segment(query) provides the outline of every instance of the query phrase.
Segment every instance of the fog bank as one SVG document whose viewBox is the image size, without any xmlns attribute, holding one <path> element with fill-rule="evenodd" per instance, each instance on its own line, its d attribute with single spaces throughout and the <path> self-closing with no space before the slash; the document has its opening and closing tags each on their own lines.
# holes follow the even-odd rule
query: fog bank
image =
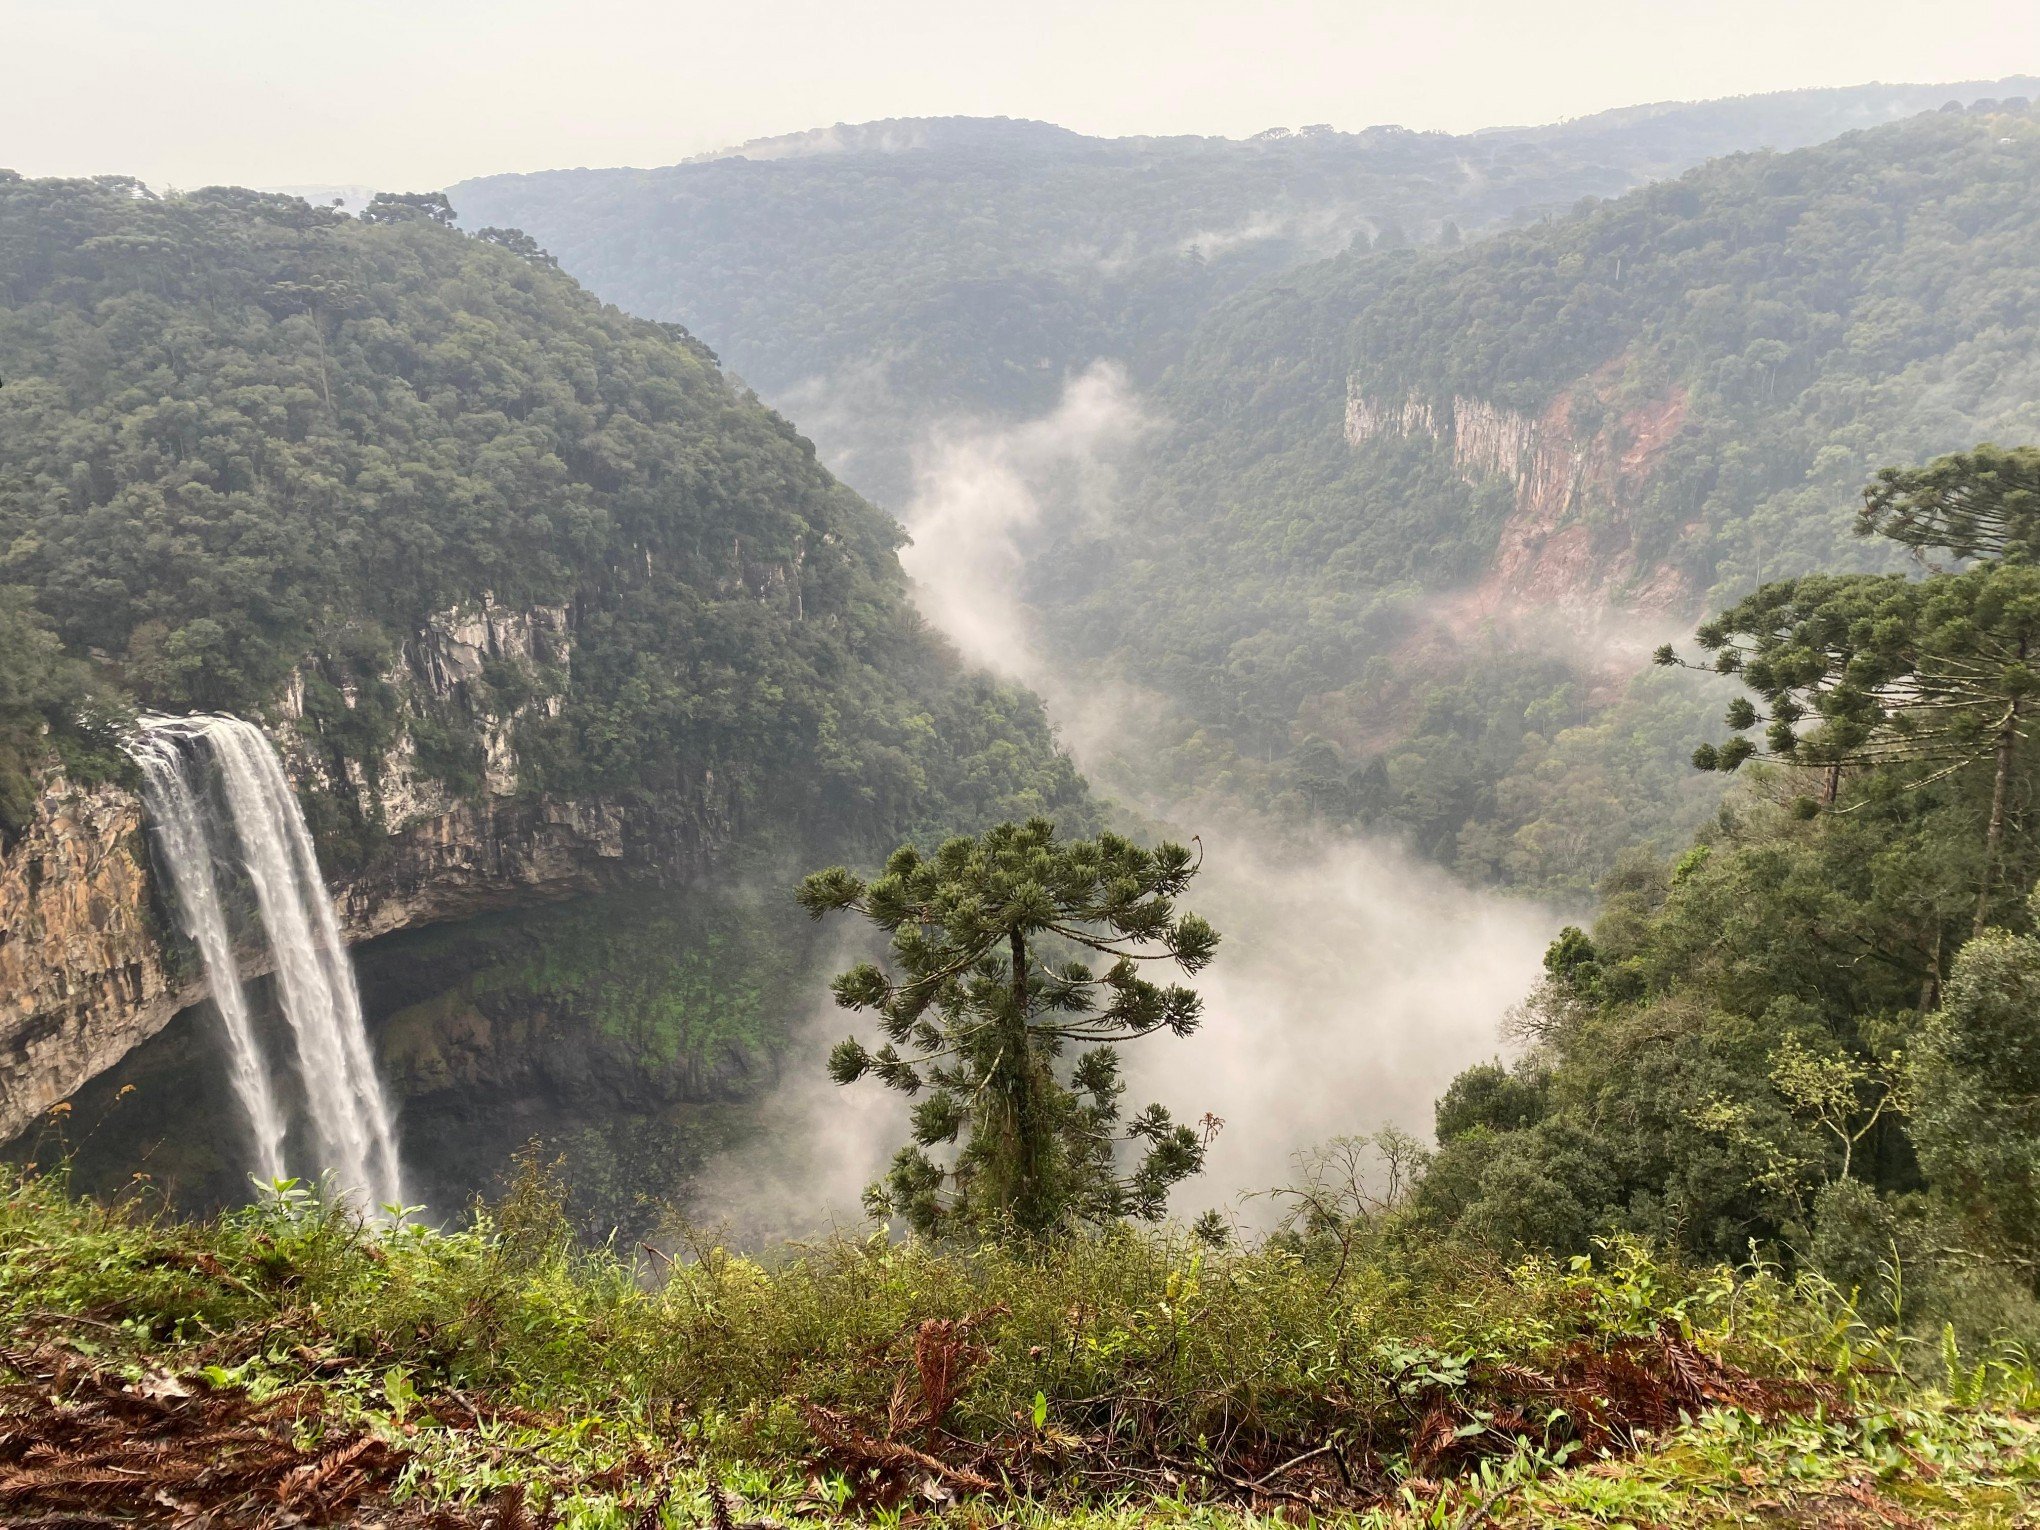
<svg viewBox="0 0 2040 1530">
<path fill-rule="evenodd" d="M 1186 1120 L 1210 1112 L 1224 1119 L 1205 1174 L 1179 1191 L 1179 1208 L 1192 1211 L 1284 1182 L 1293 1152 L 1331 1136 L 1397 1124 L 1429 1138 L 1432 1102 L 1457 1071 L 1500 1052 L 1499 1021 L 1532 985 L 1559 917 L 1542 906 L 1473 889 L 1384 839 L 1328 834 L 1311 838 L 1258 819 L 1251 803 L 1215 816 L 1207 802 L 1180 815 L 1180 833 L 1200 836 L 1205 865 L 1185 903 L 1212 920 L 1224 938 L 1217 961 L 1196 983 L 1206 1000 L 1206 1025 L 1191 1039 L 1146 1039 L 1125 1049 L 1133 1105 L 1156 1097 Z M 1125 459 L 1157 422 L 1115 367 L 1099 364 L 1071 381 L 1053 412 L 1015 426 L 953 422 L 928 434 L 915 455 L 915 492 L 903 515 L 915 543 L 902 553 L 923 612 L 972 659 L 1036 688 L 1076 759 L 1109 790 L 1135 785 L 1150 726 L 1165 704 L 1126 682 L 1065 675 L 1049 662 L 1018 588 L 1033 537 L 1058 518 L 1110 516 Z M 1173 822 L 1177 805 L 1142 794 L 1141 809 Z"/>
</svg>

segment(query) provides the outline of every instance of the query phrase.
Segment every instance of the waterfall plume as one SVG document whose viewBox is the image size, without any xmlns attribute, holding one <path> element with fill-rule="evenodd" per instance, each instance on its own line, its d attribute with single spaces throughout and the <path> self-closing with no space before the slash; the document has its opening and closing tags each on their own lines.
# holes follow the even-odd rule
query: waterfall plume
<svg viewBox="0 0 2040 1530">
<path fill-rule="evenodd" d="M 178 923 L 199 951 L 226 1037 L 234 1092 L 248 1118 L 257 1174 L 265 1180 L 284 1178 L 295 1166 L 302 1178 L 330 1174 L 340 1190 L 374 1206 L 402 1204 L 402 1183 L 393 1119 L 370 1054 L 354 975 L 302 813 L 274 749 L 258 727 L 229 715 L 144 716 L 131 751 L 140 768 L 157 855 L 170 885 Z M 292 1099 L 302 1097 L 304 1122 L 291 1122 L 277 1062 L 263 1043 L 242 972 L 269 970 L 288 1041 Z"/>
</svg>

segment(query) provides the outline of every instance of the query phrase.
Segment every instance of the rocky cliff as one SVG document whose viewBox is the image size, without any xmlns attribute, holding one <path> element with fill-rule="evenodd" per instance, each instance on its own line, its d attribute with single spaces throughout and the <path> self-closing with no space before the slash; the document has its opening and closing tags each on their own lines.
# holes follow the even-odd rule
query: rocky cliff
<svg viewBox="0 0 2040 1530">
<path fill-rule="evenodd" d="M 1631 538 L 1628 512 L 1644 492 L 1658 457 L 1685 421 L 1686 397 L 1681 388 L 1641 406 L 1601 409 L 1602 421 L 1588 429 L 1576 421 L 1576 391 L 1605 406 L 1598 378 L 1562 393 L 1535 417 L 1466 395 L 1439 402 L 1414 394 L 1395 400 L 1375 400 L 1349 383 L 1344 435 L 1354 448 L 1378 437 L 1428 438 L 1449 448 L 1456 471 L 1471 483 L 1501 478 L 1514 488 L 1514 507 L 1504 526 L 1488 576 L 1469 597 L 1470 614 L 1491 618 L 1553 608 L 1575 612 L 1611 609 L 1646 615 L 1682 612 L 1693 594 L 1676 569 L 1665 563 L 1644 564 Z"/>
<path fill-rule="evenodd" d="M 677 880 L 697 873 L 729 830 L 710 782 L 688 800 L 575 798 L 519 793 L 514 745 L 517 714 L 554 707 L 570 656 L 570 613 L 560 607 L 513 613 L 485 599 L 479 608 L 438 613 L 406 645 L 385 679 L 411 719 L 431 708 L 460 720 L 480 742 L 484 767 L 479 791 L 462 795 L 420 769 L 413 731 L 404 727 L 374 770 L 347 761 L 336 769 L 305 743 L 303 674 L 282 697 L 269 727 L 302 791 L 342 793 L 378 834 L 361 866 L 331 883 L 344 932 L 353 943 L 424 925 L 596 892 L 630 875 Z M 78 787 L 53 768 L 45 779 L 34 823 L 0 855 L 0 1141 L 121 1059 L 207 993 L 194 957 L 174 935 L 153 878 L 139 797 L 119 786 Z M 478 681 L 489 664 L 519 666 L 534 683 L 531 696 L 505 716 L 490 710 Z"/>
<path fill-rule="evenodd" d="M 53 773 L 45 784 L 32 825 L 0 857 L 0 1140 L 13 1135 L 33 1118 L 162 1028 L 180 1010 L 204 995 L 203 983 L 176 963 L 165 942 L 151 893 L 139 798 L 117 787 L 80 788 Z"/>
</svg>

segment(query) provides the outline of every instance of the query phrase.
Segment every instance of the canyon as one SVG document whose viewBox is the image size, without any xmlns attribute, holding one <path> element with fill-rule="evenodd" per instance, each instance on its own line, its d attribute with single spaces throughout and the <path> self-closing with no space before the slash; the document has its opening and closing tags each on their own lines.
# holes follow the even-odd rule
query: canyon
<svg viewBox="0 0 2040 1530">
<path fill-rule="evenodd" d="M 419 770 L 414 733 L 407 726 L 372 772 L 351 761 L 335 769 L 304 741 L 302 678 L 287 689 L 267 726 L 302 793 L 343 793 L 345 806 L 379 831 L 362 863 L 327 875 L 341 929 L 350 945 L 498 911 L 592 895 L 630 878 L 677 881 L 698 873 L 727 834 L 727 821 L 697 802 L 518 793 L 513 716 L 496 717 L 477 702 L 475 684 L 487 664 L 565 666 L 570 614 L 563 608 L 508 612 L 486 600 L 477 608 L 434 614 L 386 676 L 413 719 L 432 706 L 468 717 L 483 745 L 486 768 L 480 793 L 463 797 Z M 168 918 L 151 860 L 140 794 L 127 783 L 76 783 L 53 765 L 44 778 L 32 824 L 0 853 L 0 1139 L 11 1138 L 208 996 L 200 965 Z M 243 976 L 264 976 L 262 959 L 250 958 Z M 526 707 L 557 705 L 543 695 Z"/>
</svg>

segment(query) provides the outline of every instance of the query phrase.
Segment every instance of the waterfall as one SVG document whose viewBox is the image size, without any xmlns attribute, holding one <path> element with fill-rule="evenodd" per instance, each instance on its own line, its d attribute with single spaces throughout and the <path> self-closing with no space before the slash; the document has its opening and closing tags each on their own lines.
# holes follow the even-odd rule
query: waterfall
<svg viewBox="0 0 2040 1530">
<path fill-rule="evenodd" d="M 179 924 L 199 950 L 229 1043 L 232 1086 L 247 1116 L 255 1141 L 257 1173 L 265 1182 L 285 1177 L 285 1124 L 255 1034 L 214 869 L 208 818 L 200 807 L 204 794 L 202 777 L 194 779 L 193 756 L 178 748 L 166 733 L 144 732 L 132 751 L 144 775 L 143 793 L 158 848 L 157 861 L 168 874 Z"/>
<path fill-rule="evenodd" d="M 258 1172 L 266 1181 L 288 1173 L 290 1125 L 277 1088 L 280 1076 L 263 1048 L 240 973 L 242 948 L 272 973 L 307 1119 L 308 1178 L 329 1171 L 342 1191 L 364 1197 L 370 1206 L 403 1203 L 393 1120 L 370 1054 L 354 975 L 302 813 L 275 751 L 260 730 L 237 717 L 217 716 L 143 717 L 131 750 L 144 775 L 144 799 L 181 926 L 199 950 L 226 1033 L 234 1092 L 249 1120 Z"/>
</svg>

